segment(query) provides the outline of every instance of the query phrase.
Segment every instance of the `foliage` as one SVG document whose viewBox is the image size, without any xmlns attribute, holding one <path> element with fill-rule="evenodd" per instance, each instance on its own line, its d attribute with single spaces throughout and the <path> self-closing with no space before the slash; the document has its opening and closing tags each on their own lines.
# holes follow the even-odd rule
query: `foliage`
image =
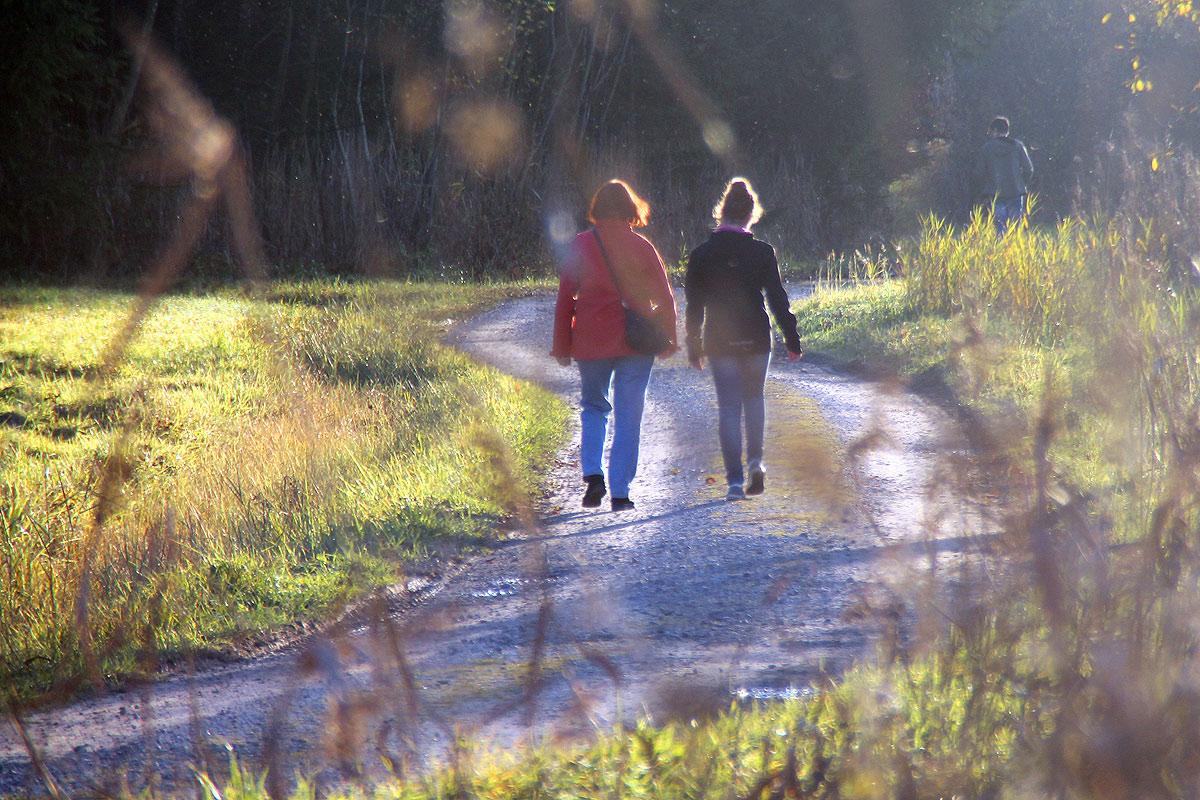
<svg viewBox="0 0 1200 800">
<path fill-rule="evenodd" d="M 991 683 L 983 696 L 1003 699 L 1008 680 L 1032 712 L 1003 775 L 1007 795 L 1112 797 L 1115 786 L 1136 787 L 1147 796 L 1183 797 L 1194 791 L 1197 776 L 1182 753 L 1191 746 L 1187 678 L 1196 636 L 1182 621 L 1194 613 L 1197 563 L 1189 545 L 1198 517 L 1195 399 L 1200 383 L 1194 330 L 1200 318 L 1200 296 L 1193 280 L 1172 271 L 1161 243 L 1164 214 L 1156 219 L 1066 224 L 1054 230 L 1018 229 L 998 237 L 986 217 L 959 231 L 931 219 L 907 264 L 908 276 L 902 281 L 823 291 L 798 308 L 808 342 L 843 359 L 887 363 L 926 388 L 953 390 L 949 400 L 986 470 L 981 479 L 1001 493 L 997 516 L 1007 575 L 952 621 L 945 649 L 957 640 L 974 665 L 959 678 Z M 1139 742 L 1136 756 L 1128 759 L 1118 742 Z"/>
<path fill-rule="evenodd" d="M 456 765 L 374 788 L 372 797 L 408 800 L 451 797 L 472 798 L 578 797 L 691 798 L 838 796 L 848 798 L 979 796 L 996 786 L 1028 708 L 1015 693 L 1001 692 L 985 707 L 972 706 L 973 687 L 955 678 L 950 658 L 885 669 L 863 669 L 809 698 L 767 705 L 735 703 L 726 711 L 708 719 L 684 720 L 656 727 L 644 722 L 602 733 L 590 746 L 545 746 L 507 755 L 465 744 Z M 234 762 L 228 787 L 243 799 L 267 797 L 257 773 Z M 989 732 L 978 737 L 962 735 L 974 723 Z M 293 797 L 304 797 L 310 784 L 302 780 Z M 361 796 L 353 790 L 335 797 Z"/>
<path fill-rule="evenodd" d="M 122 321 L 132 298 L 110 292 L 6 289 L 0 310 L 0 535 L 0 673 L 3 683 L 27 694 L 79 676 L 83 663 L 74 603 L 82 591 L 89 596 L 87 630 L 95 646 L 112 647 L 99 666 L 104 674 L 146 668 L 133 657 L 139 648 L 172 652 L 222 644 L 299 619 L 318 619 L 370 588 L 395 582 L 405 562 L 462 546 L 508 511 L 507 499 L 491 488 L 487 452 L 471 439 L 476 425 L 493 429 L 512 450 L 522 481 L 533 486 L 532 466 L 557 444 L 564 410 L 548 396 L 481 367 L 435 340 L 442 324 L 521 288 L 514 286 L 313 282 L 271 285 L 261 296 L 227 289 L 212 295 L 172 296 L 146 321 L 128 359 L 109 378 L 100 374 L 107 342 Z M 100 530 L 93 530 L 95 508 L 114 469 L 124 478 L 118 501 Z M 81 577 L 86 552 L 92 578 Z"/>
<path fill-rule="evenodd" d="M 1155 66 L 1170 68 L 1171 64 L 1161 66 L 1154 64 L 1158 56 L 1153 47 L 1146 48 L 1139 39 L 1146 39 L 1146 33 L 1156 28 L 1172 34 L 1192 34 L 1194 28 L 1200 28 L 1200 11 L 1192 0 L 1143 0 L 1123 7 L 1119 11 L 1107 11 L 1102 18 L 1102 24 L 1114 23 L 1118 27 L 1125 27 L 1128 37 L 1128 50 L 1131 55 L 1129 88 L 1135 93 L 1153 91 Z M 1140 11 L 1146 12 L 1139 26 Z"/>
<path fill-rule="evenodd" d="M 1020 320 L 1041 340 L 1053 342 L 1061 333 L 1064 322 L 1076 321 L 1082 313 L 1091 313 L 1101 295 L 1111 288 L 1109 274 L 1096 274 L 1097 256 L 1117 247 L 1120 237 L 1115 230 L 1098 230 L 1069 219 L 1048 230 L 1028 227 L 1007 236 L 998 235 L 986 215 L 977 210 L 973 223 L 960 232 L 953 232 L 945 222 L 931 217 L 911 257 L 917 268 L 910 271 L 907 286 L 911 306 L 933 313 L 963 312 L 975 319 L 994 311 Z"/>
<path fill-rule="evenodd" d="M 884 184 L 914 165 L 908 141 L 924 134 L 925 88 L 949 55 L 967 55 L 990 37 L 1013 3 L 1003 0 L 975 3 L 941 0 L 934 2 L 765 2 L 748 14 L 741 3 L 675 0 L 666 5 L 661 26 L 668 42 L 686 45 L 684 60 L 699 84 L 710 90 L 723 118 L 732 126 L 737 155 L 743 158 L 752 177 L 769 177 L 774 159 L 798 150 L 811 166 L 824 208 L 823 228 L 831 232 L 818 244 L 847 244 L 866 228 L 869 233 Z M 710 157 L 701 144 L 663 138 L 675 159 L 685 145 L 699 160 Z M 665 131 L 696 126 L 695 120 L 668 118 L 643 122 Z M 797 202 L 793 192 L 776 192 L 778 206 Z M 628 98 L 633 114 L 640 98 Z"/>
<path fill-rule="evenodd" d="M 873 228 L 883 186 L 912 162 L 906 144 L 923 126 L 924 88 L 946 55 L 976 49 L 997 25 L 1012 0 L 946 0 L 892 4 L 771 1 L 748 15 L 740 4 L 684 0 L 641 6 L 615 2 L 357 0 L 336 8 L 321 3 L 161 1 L 148 5 L 148 26 L 196 86 L 196 102 L 208 102 L 237 129 L 253 163 L 253 189 L 270 259 L 281 264 L 321 262 L 330 270 L 404 276 L 421 263 L 444 263 L 471 274 L 507 274 L 549 262 L 544 230 L 579 219 L 590 189 L 602 177 L 622 173 L 638 182 L 660 211 L 651 234 L 662 242 L 702 235 L 714 194 L 732 168 L 766 183 L 776 214 L 766 222 L 781 247 L 803 256 L 852 241 L 862 228 Z M 97 18 L 91 5 L 62 0 L 53 4 L 17 4 L 19 46 L 35 50 L 44 38 L 69 44 L 70 38 L 25 20 L 48 20 L 66 31 L 85 28 L 105 46 L 83 51 L 106 81 L 68 79 L 56 60 L 54 86 L 16 86 L 29 103 L 47 105 L 61 96 L 90 111 L 73 120 L 84 146 L 65 154 L 91 196 L 34 210 L 40 191 L 20 183 L 40 169 L 34 153 L 20 154 L 8 172 L 28 207 L 12 223 L 30 229 L 0 268 L 76 274 L 83 263 L 92 275 L 124 273 L 153 254 L 190 188 L 160 162 L 171 145 L 149 135 L 155 115 L 145 106 L 124 126 L 112 128 L 126 91 L 113 91 L 113 64 L 118 63 L 114 20 Z M 66 121 L 31 115 L 26 121 L 32 134 L 54 153 Z M 229 249 L 224 231 L 213 225 L 203 240 L 208 254 L 224 257 Z M 74 222 L 100 236 L 78 241 L 58 234 Z M 134 76 L 122 69 L 122 88 Z"/>
<path fill-rule="evenodd" d="M 82 0 L 5 0 L 0 6 L 7 27 L 0 51 L 9 67 L 0 80 L 0 92 L 6 99 L 0 115 L 0 136 L 5 144 L 0 150 L 0 270 L 14 272 L 30 266 L 22 261 L 31 257 L 44 259 L 43 268 L 57 265 L 58 260 L 90 243 L 70 217 L 59 217 L 62 210 L 93 222 L 91 234 L 96 234 L 94 199 L 98 176 L 94 163 L 103 146 L 94 135 L 101 128 L 121 58 L 112 48 L 96 4 Z"/>
<path fill-rule="evenodd" d="M 7 61 L 14 67 L 6 71 L 1 86 L 10 103 L 4 113 L 5 128 L 8 145 L 35 141 L 51 130 L 60 134 L 87 127 L 88 115 L 96 113 L 99 98 L 86 98 L 74 87 L 75 81 L 92 81 L 94 86 L 111 77 L 111 65 L 95 76 L 88 75 L 102 61 L 100 51 L 103 44 L 102 23 L 94 5 L 80 0 L 6 0 L 5 16 L 16 29 L 10 28 L 8 42 L 14 49 Z"/>
<path fill-rule="evenodd" d="M 1191 340 L 1198 309 L 1194 280 L 1169 268 L 1166 239 L 1158 225 L 1145 220 L 1131 229 L 1115 222 L 1087 224 L 1069 220 L 1052 229 L 1025 227 L 998 236 L 988 217 L 978 213 L 970 226 L 958 230 L 935 218 L 927 219 L 924 233 L 909 249 L 904 280 L 819 293 L 802 307 L 801 326 L 813 347 L 848 361 L 865 362 L 910 376 L 938 373 L 963 401 L 975 406 L 987 418 L 1006 417 L 1015 407 L 1026 420 L 1040 409 L 1047 375 L 1053 375 L 1054 395 L 1070 412 L 1054 447 L 1060 469 L 1085 492 L 1115 491 L 1141 476 L 1159 475 L 1173 435 L 1152 420 L 1153 408 L 1195 395 L 1199 373 Z M 1096 499 L 1124 505 L 1128 499 L 1119 491 Z M 1128 426 L 1134 422 L 1143 439 L 1136 445 Z"/>
<path fill-rule="evenodd" d="M 1157 0 L 1115 3 L 1098 0 L 1050 0 L 1019 4 L 1000 23 L 994 35 L 968 57 L 952 57 L 929 85 L 930 138 L 913 141 L 924 163 L 893 183 L 891 208 L 896 234 L 915 235 L 925 214 L 931 211 L 964 227 L 978 194 L 971 175 L 990 119 L 998 114 L 1012 118 L 1014 135 L 1028 145 L 1036 168 L 1032 185 L 1041 200 L 1036 220 L 1047 225 L 1069 216 L 1120 216 L 1128 193 L 1137 192 L 1147 176 L 1180 166 L 1200 151 L 1200 120 L 1194 52 L 1200 43 L 1200 28 L 1178 15 L 1158 25 Z"/>
</svg>

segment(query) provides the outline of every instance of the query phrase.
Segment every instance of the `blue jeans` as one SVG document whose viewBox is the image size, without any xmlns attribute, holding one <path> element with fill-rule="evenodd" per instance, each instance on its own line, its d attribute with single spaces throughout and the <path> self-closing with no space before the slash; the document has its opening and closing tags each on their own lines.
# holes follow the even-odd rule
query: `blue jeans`
<svg viewBox="0 0 1200 800">
<path fill-rule="evenodd" d="M 731 485 L 744 483 L 744 473 L 742 461 L 742 418 L 745 417 L 745 439 L 747 460 L 752 469 L 762 465 L 765 419 L 764 387 L 771 353 L 731 356 L 713 356 L 710 361 L 719 406 L 719 435 L 727 482 Z"/>
<path fill-rule="evenodd" d="M 608 482 L 610 495 L 615 498 L 628 498 L 630 485 L 636 474 L 639 455 L 641 422 L 647 388 L 655 357 L 638 355 L 607 359 L 577 361 L 581 379 L 581 463 L 584 476 L 604 474 L 603 455 L 609 413 L 615 411 L 613 440 L 609 458 Z M 611 387 L 613 402 L 608 401 Z"/>
<path fill-rule="evenodd" d="M 1026 213 L 1026 197 L 1023 195 L 1016 198 L 1005 199 L 997 198 L 994 205 L 994 222 L 998 233 L 1004 233 L 1013 225 L 1021 221 Z"/>
</svg>

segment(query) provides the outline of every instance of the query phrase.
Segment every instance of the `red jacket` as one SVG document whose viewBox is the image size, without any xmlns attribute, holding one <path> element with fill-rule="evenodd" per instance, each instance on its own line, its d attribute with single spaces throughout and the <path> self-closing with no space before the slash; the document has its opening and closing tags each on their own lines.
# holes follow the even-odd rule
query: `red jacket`
<svg viewBox="0 0 1200 800">
<path fill-rule="evenodd" d="M 571 248 L 571 255 L 560 271 L 560 284 L 556 308 L 552 356 L 588 360 L 612 358 L 636 354 L 627 345 L 624 332 L 625 316 L 621 300 L 592 231 L 585 231 L 577 236 Z M 652 244 L 624 223 L 603 221 L 597 227 L 614 269 L 618 272 L 626 303 L 635 311 L 657 321 L 671 340 L 670 353 L 676 349 L 676 311 L 673 293 L 661 258 Z"/>
</svg>

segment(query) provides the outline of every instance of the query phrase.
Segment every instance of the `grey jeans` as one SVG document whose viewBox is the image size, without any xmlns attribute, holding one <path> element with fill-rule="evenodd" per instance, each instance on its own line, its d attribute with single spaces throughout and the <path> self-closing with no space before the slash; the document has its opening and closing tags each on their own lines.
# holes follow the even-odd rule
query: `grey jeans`
<svg viewBox="0 0 1200 800">
<path fill-rule="evenodd" d="M 742 419 L 745 418 L 745 444 L 747 461 L 752 469 L 762 464 L 765 421 L 765 407 L 764 388 L 771 353 L 756 353 L 736 356 L 712 356 L 710 361 L 719 407 L 719 435 L 727 482 L 731 485 L 744 483 L 745 475 L 742 460 Z"/>
</svg>

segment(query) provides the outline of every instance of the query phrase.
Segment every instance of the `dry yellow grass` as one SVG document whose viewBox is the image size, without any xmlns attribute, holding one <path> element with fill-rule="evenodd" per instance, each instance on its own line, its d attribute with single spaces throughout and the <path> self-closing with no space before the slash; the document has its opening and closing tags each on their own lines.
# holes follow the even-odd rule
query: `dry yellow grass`
<svg viewBox="0 0 1200 800">
<path fill-rule="evenodd" d="M 132 297 L 105 292 L 17 290 L 4 293 L 0 317 L 0 571 L 6 586 L 0 601 L 0 680 L 26 695 L 94 671 L 93 679 L 136 668 L 134 652 L 145 644 L 172 650 L 204 645 L 323 612 L 369 587 L 393 580 L 399 565 L 481 532 L 508 509 L 490 479 L 489 457 L 471 438 L 477 425 L 496 431 L 508 445 L 526 489 L 536 480 L 532 466 L 555 447 L 565 411 L 552 397 L 479 365 L 436 342 L 444 322 L 521 287 L 327 283 L 274 286 L 253 300 L 235 292 L 167 298 L 147 321 L 115 374 L 100 374 L 106 343 L 123 321 Z"/>
</svg>

